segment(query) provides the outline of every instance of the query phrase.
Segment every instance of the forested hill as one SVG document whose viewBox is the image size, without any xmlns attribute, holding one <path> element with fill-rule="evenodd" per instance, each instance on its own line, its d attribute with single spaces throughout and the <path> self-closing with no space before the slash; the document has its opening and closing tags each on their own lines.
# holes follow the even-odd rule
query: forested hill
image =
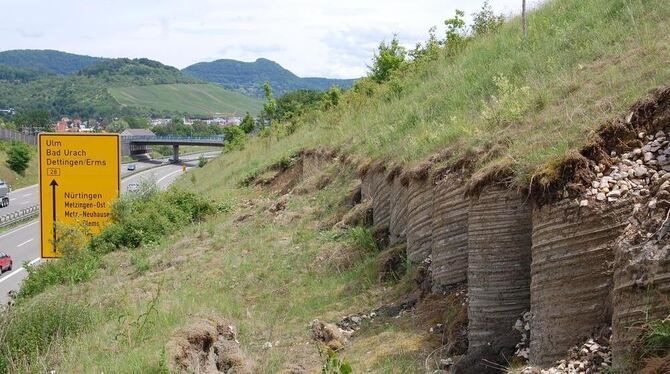
<svg viewBox="0 0 670 374">
<path fill-rule="evenodd" d="M 0 52 L 0 65 L 4 65 L 16 68 L 32 70 L 53 74 L 66 75 L 74 73 L 82 69 L 105 60 L 105 58 L 94 57 L 74 54 L 53 50 L 10 50 Z"/>
<path fill-rule="evenodd" d="M 87 117 L 99 117 L 108 118 L 133 115 L 146 115 L 167 116 L 180 114 L 187 115 L 195 114 L 206 115 L 212 112 L 239 112 L 254 111 L 257 105 L 255 98 L 239 97 L 222 89 L 214 90 L 196 79 L 185 75 L 177 69 L 149 59 L 122 59 L 106 59 L 68 75 L 60 75 L 0 65 L 0 108 L 14 108 L 18 113 L 38 109 L 47 110 L 53 118 L 65 115 Z M 123 101 L 118 98 L 127 89 L 134 88 L 134 92 L 144 91 L 137 89 L 145 87 L 150 92 L 159 92 L 162 100 L 173 104 L 168 108 L 164 105 L 156 105 L 155 100 L 142 100 L 146 95 L 128 98 L 126 93 Z M 201 105 L 194 109 L 189 100 L 202 101 Z"/>
<path fill-rule="evenodd" d="M 39 78 L 43 77 L 48 74 L 37 70 L 17 68 L 15 67 L 0 64 L 0 81 L 18 81 L 25 82 L 33 80 Z"/>
<path fill-rule="evenodd" d="M 301 89 L 326 90 L 335 84 L 344 89 L 351 87 L 355 79 L 303 78 L 299 77 L 275 62 L 264 58 L 260 58 L 253 62 L 245 62 L 228 59 L 222 59 L 211 62 L 202 62 L 189 66 L 182 70 L 186 74 L 209 82 L 221 84 L 226 88 L 257 97 L 263 97 L 263 82 L 268 81 L 271 85 L 276 96 L 280 96 L 287 92 Z"/>
<path fill-rule="evenodd" d="M 120 58 L 116 59 L 109 59 L 87 67 L 76 73 L 81 76 L 99 78 L 111 83 L 128 83 L 134 85 L 164 84 L 181 83 L 201 83 L 200 81 L 191 77 L 184 75 L 176 68 L 165 65 L 159 62 L 144 58 L 137 59 Z"/>
</svg>

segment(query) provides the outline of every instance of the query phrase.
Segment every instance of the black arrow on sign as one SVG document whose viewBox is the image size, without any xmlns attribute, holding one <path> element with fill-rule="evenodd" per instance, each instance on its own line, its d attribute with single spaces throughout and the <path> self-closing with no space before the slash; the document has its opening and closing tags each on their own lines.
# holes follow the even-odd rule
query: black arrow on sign
<svg viewBox="0 0 670 374">
<path fill-rule="evenodd" d="M 56 186 L 58 186 L 58 183 L 54 180 L 56 179 L 52 179 L 52 183 L 51 181 L 50 185 L 52 188 L 52 207 L 53 229 L 53 239 L 54 253 L 56 249 L 56 194 Z"/>
</svg>

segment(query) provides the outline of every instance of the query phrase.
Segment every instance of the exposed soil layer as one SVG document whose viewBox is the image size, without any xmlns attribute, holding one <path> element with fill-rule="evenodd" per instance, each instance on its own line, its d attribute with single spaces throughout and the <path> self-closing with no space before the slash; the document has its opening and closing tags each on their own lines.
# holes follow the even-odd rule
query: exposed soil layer
<svg viewBox="0 0 670 374">
<path fill-rule="evenodd" d="M 408 196 L 408 187 L 403 185 L 400 178 L 398 176 L 392 180 L 390 198 L 390 211 L 389 228 L 390 236 L 389 240 L 391 245 L 407 241 L 406 240 L 407 220 Z"/>
<path fill-rule="evenodd" d="M 638 204 L 631 223 L 620 237 L 615 247 L 615 263 L 612 324 L 613 332 L 612 348 L 615 367 L 624 372 L 633 368 L 640 360 L 637 343 L 646 323 L 652 320 L 663 320 L 670 314 L 670 232 L 670 177 L 666 176 L 650 186 L 651 195 Z"/>
<path fill-rule="evenodd" d="M 494 355 L 505 354 L 511 358 L 515 345 L 519 340 L 518 333 L 513 330 L 517 317 L 530 308 L 530 262 L 531 240 L 531 210 L 524 198 L 516 192 L 496 187 L 486 187 L 478 199 L 472 202 L 468 221 L 468 293 L 470 300 L 468 312 L 469 318 L 469 354 L 477 354 L 480 349 L 492 350 Z"/>
<path fill-rule="evenodd" d="M 433 291 L 438 292 L 459 283 L 465 282 L 467 278 L 468 238 L 468 218 L 469 200 L 464 196 L 465 189 L 461 181 L 454 177 L 447 177 L 437 183 L 434 188 L 434 195 L 432 225 L 432 261 Z"/>
<path fill-rule="evenodd" d="M 306 179 L 318 174 L 320 174 L 323 170 L 323 165 L 329 161 L 329 159 L 326 155 L 321 152 L 314 151 L 312 152 L 303 152 L 301 157 L 302 161 L 302 168 L 303 178 Z"/>
<path fill-rule="evenodd" d="M 412 179 L 409 184 L 408 191 L 407 226 L 407 257 L 410 262 L 415 263 L 420 263 L 431 254 L 432 238 L 432 214 L 433 194 L 434 192 L 432 184 L 426 180 Z"/>
<path fill-rule="evenodd" d="M 554 168 L 539 172 L 533 177 L 530 190 L 531 199 L 541 205 L 547 204 L 558 200 L 567 194 L 574 195 L 580 195 L 584 193 L 593 179 L 594 174 L 590 167 L 594 163 L 610 164 L 610 157 L 612 150 L 618 154 L 628 151 L 641 145 L 637 135 L 641 131 L 649 133 L 654 133 L 670 123 L 670 86 L 654 92 L 631 107 L 630 112 L 624 117 L 614 119 L 600 127 L 593 139 L 577 153 L 568 156 Z"/>
<path fill-rule="evenodd" d="M 533 317 L 531 325 L 530 358 L 531 364 L 546 366 L 565 356 L 569 348 L 585 340 L 610 323 L 611 310 L 610 295 L 612 284 L 611 264 L 614 258 L 614 243 L 627 223 L 626 219 L 632 210 L 631 201 L 621 201 L 617 204 L 581 206 L 571 198 L 533 210 L 533 237 L 531 275 L 531 310 Z"/>
<path fill-rule="evenodd" d="M 389 226 L 390 218 L 390 201 L 391 187 L 387 181 L 383 171 L 379 170 L 374 172 L 371 189 L 373 198 L 373 224 L 376 226 Z"/>
<path fill-rule="evenodd" d="M 362 200 L 372 200 L 373 196 L 372 195 L 374 179 L 375 176 L 374 173 L 368 172 L 363 173 L 360 173 L 361 183 L 361 192 Z"/>
</svg>

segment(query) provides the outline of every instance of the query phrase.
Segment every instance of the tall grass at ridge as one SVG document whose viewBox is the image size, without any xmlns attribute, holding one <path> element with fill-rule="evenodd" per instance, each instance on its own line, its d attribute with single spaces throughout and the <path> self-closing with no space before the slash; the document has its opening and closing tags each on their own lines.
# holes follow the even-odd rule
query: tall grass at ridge
<svg viewBox="0 0 670 374">
<path fill-rule="evenodd" d="M 443 50 L 436 60 L 410 64 L 387 83 L 380 85 L 365 79 L 352 91 L 345 94 L 337 108 L 324 112 L 307 113 L 300 121 L 300 126 L 292 134 L 252 140 L 240 156 L 227 155 L 226 168 L 232 173 L 236 167 L 231 158 L 244 159 L 241 169 L 255 168 L 306 147 L 327 146 L 374 159 L 393 161 L 412 165 L 441 150 L 449 149 L 454 152 L 454 158 L 495 146 L 500 149 L 492 158 L 480 159 L 477 169 L 500 163 L 509 164 L 515 170 L 518 182 L 525 185 L 534 173 L 582 146 L 597 127 L 616 116 L 624 115 L 627 108 L 650 91 L 670 83 L 670 35 L 659 31 L 670 28 L 670 8 L 661 0 L 596 0 L 592 1 L 556 0 L 547 2 L 529 14 L 529 39 L 523 41 L 517 17 L 504 24 L 498 33 L 481 36 L 469 42 L 463 51 L 452 58 Z M 506 90 L 525 92 L 521 101 L 507 104 L 518 107 L 519 113 L 513 120 L 490 120 L 491 108 Z M 499 82 L 506 82 L 504 89 Z"/>
</svg>

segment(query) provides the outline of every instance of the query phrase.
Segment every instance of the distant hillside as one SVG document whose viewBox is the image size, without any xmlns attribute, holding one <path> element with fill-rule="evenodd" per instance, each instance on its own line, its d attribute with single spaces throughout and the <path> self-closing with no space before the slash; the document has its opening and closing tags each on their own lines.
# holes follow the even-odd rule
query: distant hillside
<svg viewBox="0 0 670 374">
<path fill-rule="evenodd" d="M 29 69 L 18 68 L 6 65 L 0 64 L 0 81 L 16 81 L 25 82 L 33 80 L 47 75 L 47 73 L 35 70 Z"/>
<path fill-rule="evenodd" d="M 69 75 L 56 75 L 0 66 L 0 108 L 14 108 L 18 112 L 36 109 L 46 109 L 54 118 L 63 115 L 76 115 L 84 117 L 102 117 L 107 118 L 130 115 L 149 115 L 166 116 L 178 114 L 205 114 L 211 109 L 215 111 L 236 112 L 255 111 L 255 99 L 243 100 L 234 94 L 217 87 L 218 91 L 200 90 L 203 95 L 210 95 L 210 102 L 201 98 L 195 100 L 198 89 L 190 89 L 188 85 L 204 86 L 196 79 L 184 75 L 178 69 L 147 59 L 107 59 Z M 157 96 L 152 91 L 162 92 L 158 97 L 166 101 L 162 106 L 154 100 Z M 130 94 L 136 100 L 121 95 L 127 87 Z M 164 84 L 172 86 L 164 90 L 160 85 Z M 145 91 L 142 86 L 150 86 Z M 194 99 L 196 103 L 190 103 Z"/>
<path fill-rule="evenodd" d="M 91 77 L 99 78 L 112 83 L 127 83 L 134 85 L 169 84 L 176 83 L 201 83 L 200 81 L 191 77 L 184 75 L 176 68 L 165 65 L 159 62 L 144 58 L 137 59 L 119 58 L 117 59 L 109 59 L 87 67 L 77 72 L 77 75 Z M 132 78 L 129 82 L 127 78 Z"/>
<path fill-rule="evenodd" d="M 158 112 L 166 112 L 173 111 L 206 116 L 218 113 L 236 113 L 241 115 L 246 112 L 255 113 L 260 111 L 262 104 L 260 100 L 234 92 L 228 91 L 217 85 L 209 84 L 163 84 L 156 85 L 125 87 L 115 87 L 109 89 L 110 94 L 122 105 Z"/>
<path fill-rule="evenodd" d="M 334 85 L 344 88 L 350 88 L 355 79 L 302 78 L 297 76 L 277 63 L 267 59 L 260 58 L 253 62 L 245 62 L 228 59 L 223 59 L 210 62 L 201 62 L 182 69 L 185 74 L 210 82 L 221 84 L 226 88 L 257 97 L 263 97 L 263 82 L 268 81 L 272 86 L 275 96 L 280 96 L 287 92 L 301 89 L 326 90 Z"/>
<path fill-rule="evenodd" d="M 9 50 L 0 52 L 0 64 L 22 69 L 34 70 L 53 74 L 66 75 L 71 74 L 91 65 L 98 63 L 107 59 L 82 55 L 78 55 L 54 50 Z"/>
</svg>

